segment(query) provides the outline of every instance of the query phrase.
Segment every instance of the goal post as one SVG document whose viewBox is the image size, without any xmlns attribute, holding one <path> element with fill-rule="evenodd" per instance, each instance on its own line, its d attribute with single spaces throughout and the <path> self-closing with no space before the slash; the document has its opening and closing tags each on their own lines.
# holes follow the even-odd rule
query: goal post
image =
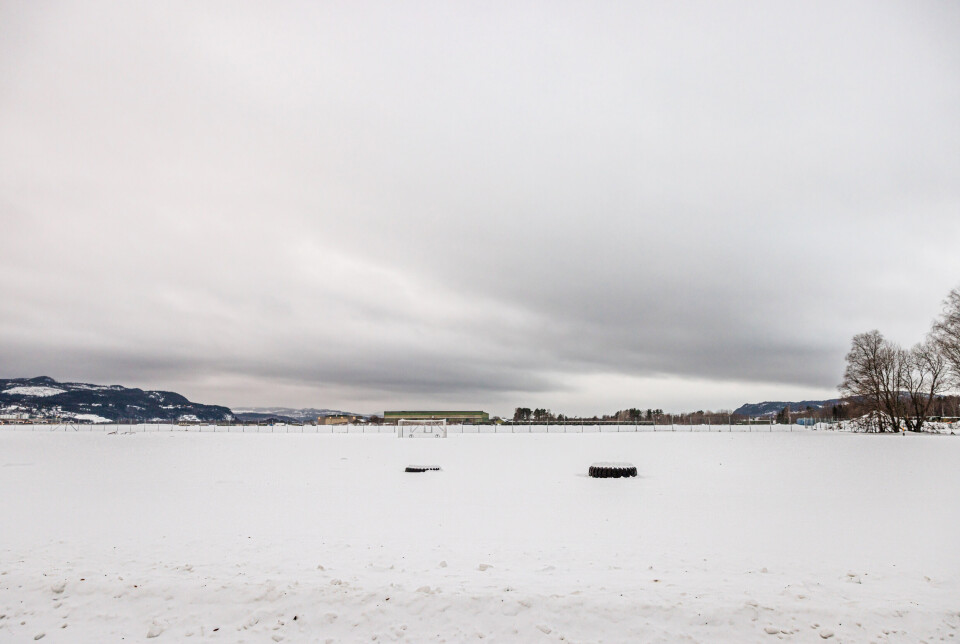
<svg viewBox="0 0 960 644">
<path fill-rule="evenodd" d="M 446 419 L 398 419 L 397 424 L 397 434 L 398 438 L 431 437 L 438 438 L 447 438 L 447 423 Z"/>
</svg>

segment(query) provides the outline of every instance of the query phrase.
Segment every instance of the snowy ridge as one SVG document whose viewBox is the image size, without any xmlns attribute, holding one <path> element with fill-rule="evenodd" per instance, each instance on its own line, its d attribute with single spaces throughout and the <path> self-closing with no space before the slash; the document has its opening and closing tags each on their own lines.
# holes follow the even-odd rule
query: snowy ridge
<svg viewBox="0 0 960 644">
<path fill-rule="evenodd" d="M 259 420 L 268 418 L 287 419 L 299 422 L 314 422 L 319 417 L 324 416 L 343 415 L 360 416 L 364 415 L 339 410 L 320 408 L 297 408 L 275 407 L 240 407 L 232 409 L 238 418 L 245 420 Z"/>
<path fill-rule="evenodd" d="M 52 420 L 99 423 L 120 421 L 147 422 L 182 421 L 203 422 L 236 420 L 227 407 L 194 403 L 174 392 L 150 391 L 113 385 L 106 386 L 86 383 L 59 382 L 49 377 L 25 379 L 0 379 L 0 415 L 20 417 L 24 416 L 35 421 Z"/>
<path fill-rule="evenodd" d="M 66 393 L 66 390 L 54 387 L 42 386 L 15 386 L 0 392 L 3 395 L 15 395 L 29 397 L 46 397 Z"/>
<path fill-rule="evenodd" d="M 809 407 L 816 409 L 827 409 L 829 412 L 829 407 L 840 403 L 842 399 L 828 399 L 826 400 L 813 400 L 789 402 L 785 401 L 767 401 L 759 403 L 751 403 L 745 404 L 736 409 L 733 413 L 739 415 L 751 417 L 774 416 L 788 406 L 793 412 L 802 411 Z"/>
</svg>

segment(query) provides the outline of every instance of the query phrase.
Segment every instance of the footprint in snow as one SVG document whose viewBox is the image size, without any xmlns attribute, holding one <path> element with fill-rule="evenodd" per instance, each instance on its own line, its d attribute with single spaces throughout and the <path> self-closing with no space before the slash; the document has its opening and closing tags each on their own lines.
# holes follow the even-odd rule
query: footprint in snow
<svg viewBox="0 0 960 644">
<path fill-rule="evenodd" d="M 157 621 L 154 621 L 150 626 L 146 634 L 146 638 L 155 638 L 162 634 L 165 629 L 164 625 Z"/>
</svg>

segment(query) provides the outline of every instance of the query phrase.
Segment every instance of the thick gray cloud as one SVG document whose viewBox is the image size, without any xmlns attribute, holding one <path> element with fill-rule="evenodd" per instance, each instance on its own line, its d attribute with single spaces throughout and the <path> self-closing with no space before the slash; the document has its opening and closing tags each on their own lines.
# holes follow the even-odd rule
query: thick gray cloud
<svg viewBox="0 0 960 644">
<path fill-rule="evenodd" d="M 955 3 L 603 3 L 280 3 L 0 3 L 0 364 L 6 376 L 40 375 L 174 389 L 205 402 L 342 406 L 372 411 L 401 406 L 466 405 L 503 413 L 520 404 L 591 413 L 636 405 L 671 408 L 732 407 L 751 398 L 831 395 L 850 336 L 876 326 L 906 344 L 920 339 L 960 272 L 960 9 Z"/>
</svg>

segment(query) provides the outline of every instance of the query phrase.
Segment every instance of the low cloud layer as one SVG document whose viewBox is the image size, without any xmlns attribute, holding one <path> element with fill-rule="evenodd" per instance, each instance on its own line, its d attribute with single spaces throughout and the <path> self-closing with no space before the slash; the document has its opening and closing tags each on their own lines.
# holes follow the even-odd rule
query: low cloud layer
<svg viewBox="0 0 960 644">
<path fill-rule="evenodd" d="M 165 3 L 0 4 L 0 367 L 5 377 L 40 375 L 174 389 L 207 403 L 335 406 L 370 411 L 409 405 L 482 407 L 501 414 L 520 404 L 590 414 L 635 405 L 680 409 L 733 407 L 749 399 L 831 396 L 852 334 L 877 327 L 906 344 L 921 339 L 947 291 L 960 281 L 960 49 L 960 10 L 952 4 L 743 4 L 637 7 L 630 3 L 352 4 Z"/>
</svg>

